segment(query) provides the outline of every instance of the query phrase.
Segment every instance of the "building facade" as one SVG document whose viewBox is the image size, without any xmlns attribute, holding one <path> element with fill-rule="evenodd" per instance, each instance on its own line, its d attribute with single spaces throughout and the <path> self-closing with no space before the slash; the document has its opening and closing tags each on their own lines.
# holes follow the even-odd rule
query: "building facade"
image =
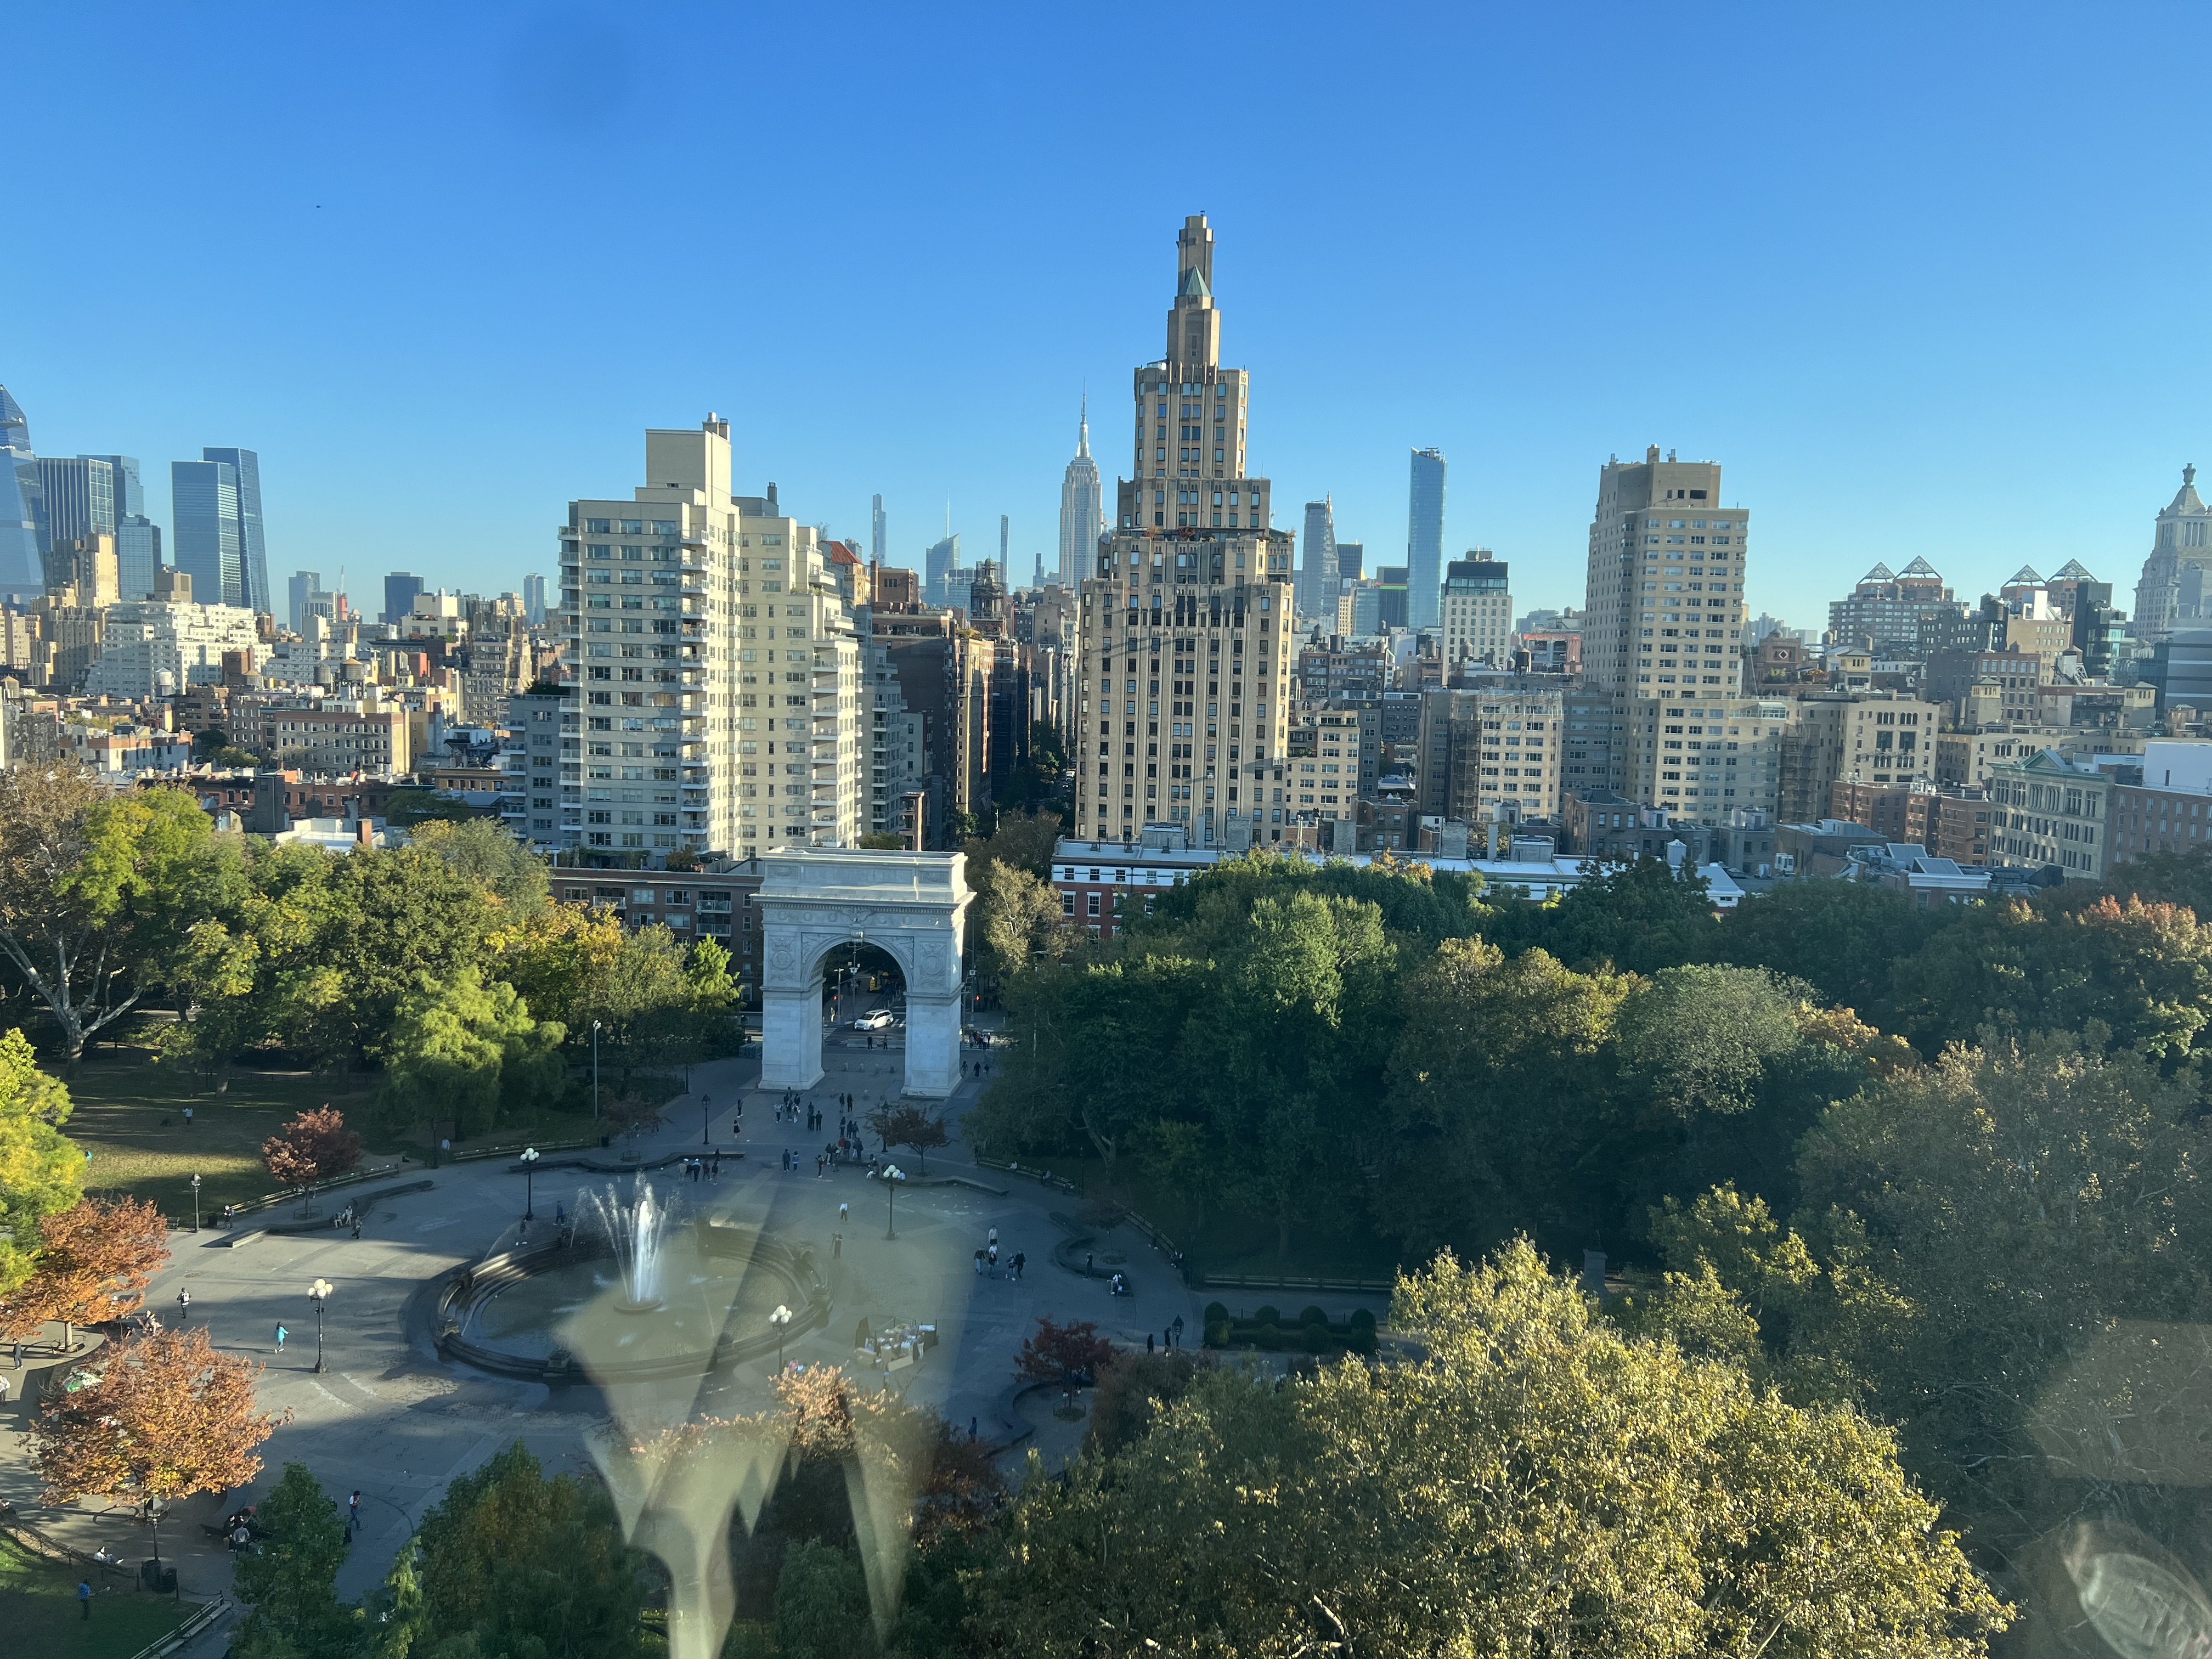
<svg viewBox="0 0 2212 1659">
<path fill-rule="evenodd" d="M 1610 460 L 1601 471 L 1598 502 L 1589 536 L 1582 658 L 1585 674 L 1595 687 L 1656 702 L 1726 702 L 1741 694 L 1747 512 L 1720 507 L 1722 469 L 1717 463 L 1662 460 L 1655 445 L 1638 465 Z"/>
<path fill-rule="evenodd" d="M 1990 791 L 1992 805 L 1991 861 L 2014 866 L 2056 868 L 2069 883 L 2103 880 L 2112 850 L 2111 833 L 2117 782 L 2112 775 L 2088 763 L 2070 761 L 2054 750 L 2045 750 L 1992 768 Z"/>
<path fill-rule="evenodd" d="M 192 685 L 220 682 L 226 653 L 243 653 L 249 659 L 259 643 L 254 614 L 241 608 L 188 602 L 143 600 L 121 602 L 106 609 L 99 654 L 84 679 L 85 695 L 137 698 L 167 696 Z"/>
<path fill-rule="evenodd" d="M 1464 561 L 1452 561 L 1446 570 L 1440 600 L 1440 624 L 1444 659 L 1448 666 L 1466 661 L 1483 662 L 1494 666 L 1510 666 L 1513 647 L 1513 606 L 1506 562 L 1496 560 L 1487 549 L 1474 549 Z M 1409 599 L 1418 599 L 1418 582 L 1409 586 Z"/>
<path fill-rule="evenodd" d="M 204 447 L 203 460 L 230 466 L 236 484 L 240 590 L 234 599 L 226 593 L 226 601 L 259 613 L 273 612 L 273 601 L 268 573 L 257 451 L 234 447 Z"/>
<path fill-rule="evenodd" d="M 2183 467 L 2181 489 L 2154 520 L 2153 549 L 2145 562 L 2136 589 L 2134 635 L 2138 641 L 2154 642 L 2166 637 L 2179 624 L 2204 618 L 2205 566 L 2212 561 L 2212 514 L 2194 488 L 2195 466 Z"/>
<path fill-rule="evenodd" d="M 175 567 L 191 577 L 193 595 L 201 602 L 249 610 L 242 561 L 242 530 L 236 469 L 227 462 L 211 459 L 172 462 L 173 547 Z"/>
<path fill-rule="evenodd" d="M 1924 559 L 1917 557 L 1900 572 L 1893 573 L 1886 564 L 1877 563 L 1844 599 L 1831 602 L 1828 641 L 1845 645 L 1869 644 L 1877 650 L 1899 643 L 1910 649 L 1917 642 L 1922 621 L 1959 613 L 1961 609 L 1940 575 Z"/>
</svg>

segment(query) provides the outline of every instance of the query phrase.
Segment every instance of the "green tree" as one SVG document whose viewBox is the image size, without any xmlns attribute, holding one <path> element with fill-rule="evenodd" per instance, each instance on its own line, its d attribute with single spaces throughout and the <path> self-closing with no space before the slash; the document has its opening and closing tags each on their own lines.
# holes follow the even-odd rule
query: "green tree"
<svg viewBox="0 0 2212 1659">
<path fill-rule="evenodd" d="M 1019 866 L 989 860 L 977 866 L 972 881 L 979 897 L 970 914 L 983 967 L 1001 980 L 1030 969 L 1038 956 L 1053 949 L 1060 932 L 1062 908 L 1060 898 L 1047 882 Z"/>
<path fill-rule="evenodd" d="M 517 1655 L 630 1659 L 651 1651 L 640 1622 L 652 1576 L 647 1558 L 625 1544 L 615 1507 L 604 1486 L 565 1474 L 548 1480 L 536 1457 L 517 1441 L 449 1485 L 441 1501 L 426 1514 L 410 1548 L 420 1600 L 409 1614 L 395 1592 L 381 1646 L 386 1656 Z"/>
<path fill-rule="evenodd" d="M 387 1067 L 380 1105 L 389 1121 L 413 1126 L 450 1122 L 458 1135 L 479 1133 L 533 1104 L 556 1100 L 565 1089 L 565 1067 L 559 1054 L 565 1034 L 560 1023 L 533 1019 L 527 1004 L 503 981 L 486 984 L 479 969 L 472 965 L 459 969 L 443 982 L 425 975 L 398 1009 L 392 1034 L 386 1047 Z"/>
<path fill-rule="evenodd" d="M 289 1461 L 276 1487 L 258 1506 L 257 1521 L 266 1534 L 258 1550 L 239 1556 L 234 1571 L 234 1595 L 250 1610 L 233 1637 L 238 1659 L 349 1659 L 365 1650 L 368 1634 L 358 1609 L 338 1601 L 336 1577 L 348 1551 L 347 1527 L 334 1502 L 304 1464 Z"/>
<path fill-rule="evenodd" d="M 1872 1013 L 1884 1006 L 1896 965 L 1925 946 L 1929 939 L 1963 916 L 1966 907 L 1917 905 L 1906 895 L 1856 881 L 1806 880 L 1784 883 L 1747 898 L 1721 917 L 1716 956 L 1740 966 L 1765 968 L 1816 987 L 1822 1001 Z"/>
<path fill-rule="evenodd" d="M 422 823 L 410 838 L 416 850 L 438 859 L 495 898 L 505 912 L 514 915 L 532 915 L 550 904 L 550 885 L 545 862 L 495 820 L 477 817 L 457 822 L 437 820 Z"/>
<path fill-rule="evenodd" d="M 0 1036 L 0 1297 L 13 1293 L 30 1279 L 42 1243 L 41 1222 L 74 1208 L 82 1197 L 83 1156 L 59 1131 L 71 1112 L 67 1087 L 39 1070 L 31 1045 L 19 1029 Z"/>
<path fill-rule="evenodd" d="M 1480 939 L 1444 942 L 1401 987 L 1401 1030 L 1389 1067 L 1389 1184 L 1393 1231 L 1423 1254 L 1446 1243 L 1479 1254 L 1522 1231 L 1567 1249 L 1580 1243 L 1601 1218 L 1603 1201 L 1586 1170 L 1613 1070 L 1608 1048 L 1631 980 L 1608 972 L 1579 975 L 1540 948 L 1510 959 Z"/>
<path fill-rule="evenodd" d="M 78 769 L 19 768 L 0 774 L 0 955 L 29 997 L 54 1020 L 69 1060 L 80 1059 L 88 1039 L 133 1009 L 167 975 L 184 950 L 194 924 L 234 903 L 243 892 L 236 847 L 215 836 L 208 817 L 188 792 L 161 787 L 115 794 Z"/>
<path fill-rule="evenodd" d="M 1718 940 L 1719 923 L 1703 878 L 1686 868 L 1680 876 L 1662 859 L 1647 856 L 1624 869 L 1586 879 L 1551 901 L 1500 900 L 1493 907 L 1497 914 L 1482 932 L 1510 953 L 1540 946 L 1575 969 L 1586 972 L 1605 965 L 1644 974 L 1710 958 Z"/>
<path fill-rule="evenodd" d="M 1221 1367 L 1203 1372 L 1122 1452 L 1079 1457 L 1061 1480 L 1033 1478 L 973 1590 L 971 1630 L 979 1647 L 1051 1658 L 1103 1651 L 1232 1654 L 1265 1659 L 1322 1652 L 1674 1656 L 1689 1652 L 1929 1659 L 1978 1656 L 2006 1614 L 1899 1468 L 1891 1437 L 1847 1407 L 1796 1407 L 1725 1363 L 1690 1358 L 1671 1342 L 1626 1337 L 1522 1243 L 1478 1268 L 1447 1258 L 1399 1285 L 1393 1320 L 1424 1358 L 1373 1367 L 1352 1361 L 1278 1382 Z"/>
<path fill-rule="evenodd" d="M 1992 902 L 1975 907 L 1898 966 L 1888 1011 L 1876 1020 L 1932 1057 L 1948 1042 L 1973 1041 L 1985 1025 L 2007 1035 L 2090 1030 L 2093 1021 L 2113 1042 L 2175 1065 L 2203 1045 L 2212 1015 L 2212 930 L 2180 906 L 2100 896 L 2087 902 L 2062 893 L 2039 901 Z"/>
<path fill-rule="evenodd" d="M 860 1562 L 850 1550 L 801 1539 L 786 1551 L 774 1602 L 779 1659 L 856 1659 L 877 1650 L 868 1594 Z"/>
</svg>

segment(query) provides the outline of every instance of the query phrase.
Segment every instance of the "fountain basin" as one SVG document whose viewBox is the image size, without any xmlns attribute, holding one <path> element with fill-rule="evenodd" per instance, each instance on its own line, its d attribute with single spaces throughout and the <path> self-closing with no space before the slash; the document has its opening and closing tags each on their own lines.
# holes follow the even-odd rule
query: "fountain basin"
<svg viewBox="0 0 2212 1659">
<path fill-rule="evenodd" d="M 781 1303 L 794 1314 L 784 1340 L 823 1323 L 830 1306 L 828 1294 L 805 1246 L 793 1246 L 752 1227 L 699 1222 L 672 1231 L 665 1243 L 659 1304 L 639 1306 L 627 1296 L 623 1266 L 603 1237 L 580 1236 L 572 1243 L 501 1254 L 456 1274 L 440 1296 L 438 1346 L 448 1356 L 501 1375 L 551 1382 L 585 1377 L 601 1383 L 702 1375 L 776 1351 L 776 1333 L 766 1316 Z"/>
</svg>

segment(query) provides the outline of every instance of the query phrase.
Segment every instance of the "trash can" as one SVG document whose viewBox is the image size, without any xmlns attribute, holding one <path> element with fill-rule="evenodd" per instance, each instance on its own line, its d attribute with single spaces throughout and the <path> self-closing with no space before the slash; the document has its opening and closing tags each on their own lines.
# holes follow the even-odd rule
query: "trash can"
<svg viewBox="0 0 2212 1659">
<path fill-rule="evenodd" d="M 174 1595 L 178 1581 L 176 1568 L 163 1561 L 156 1559 L 149 1559 L 142 1563 L 139 1577 L 142 1589 L 155 1593 Z"/>
</svg>

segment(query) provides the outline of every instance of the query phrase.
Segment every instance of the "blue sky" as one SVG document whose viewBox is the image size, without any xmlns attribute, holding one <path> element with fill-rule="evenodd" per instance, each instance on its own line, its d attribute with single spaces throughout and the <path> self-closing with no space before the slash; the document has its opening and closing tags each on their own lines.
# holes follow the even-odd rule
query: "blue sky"
<svg viewBox="0 0 2212 1659">
<path fill-rule="evenodd" d="M 2129 605 L 2151 526 L 2187 460 L 2212 464 L 2203 362 L 2206 129 L 2193 89 L 2201 12 L 2151 7 L 766 8 L 763 6 L 21 7 L 5 33 L 15 209 L 0 250 L 0 371 L 46 453 L 136 453 L 166 524 L 167 460 L 226 443 L 261 452 L 272 578 L 313 568 L 369 600 L 389 568 L 488 592 L 546 570 L 565 501 L 641 483 L 642 428 L 729 415 L 740 477 L 840 534 L 865 536 L 870 494 L 885 495 L 895 556 L 914 560 L 951 511 L 971 559 L 995 551 L 999 514 L 1012 515 L 1017 577 L 1055 546 L 1059 482 L 1087 382 L 1104 472 L 1125 471 L 1129 368 L 1159 354 L 1182 216 L 1212 216 L 1226 359 L 1255 373 L 1251 453 L 1293 531 L 1298 501 L 1327 491 L 1374 566 L 1403 552 L 1408 449 L 1438 445 L 1450 460 L 1447 547 L 1486 544 L 1511 562 L 1520 605 L 1577 603 L 1597 466 L 1654 443 L 1725 463 L 1727 497 L 1753 510 L 1751 605 L 1807 626 L 1869 565 L 1925 556 L 1971 598 L 2027 562 L 2085 562 Z"/>
</svg>

